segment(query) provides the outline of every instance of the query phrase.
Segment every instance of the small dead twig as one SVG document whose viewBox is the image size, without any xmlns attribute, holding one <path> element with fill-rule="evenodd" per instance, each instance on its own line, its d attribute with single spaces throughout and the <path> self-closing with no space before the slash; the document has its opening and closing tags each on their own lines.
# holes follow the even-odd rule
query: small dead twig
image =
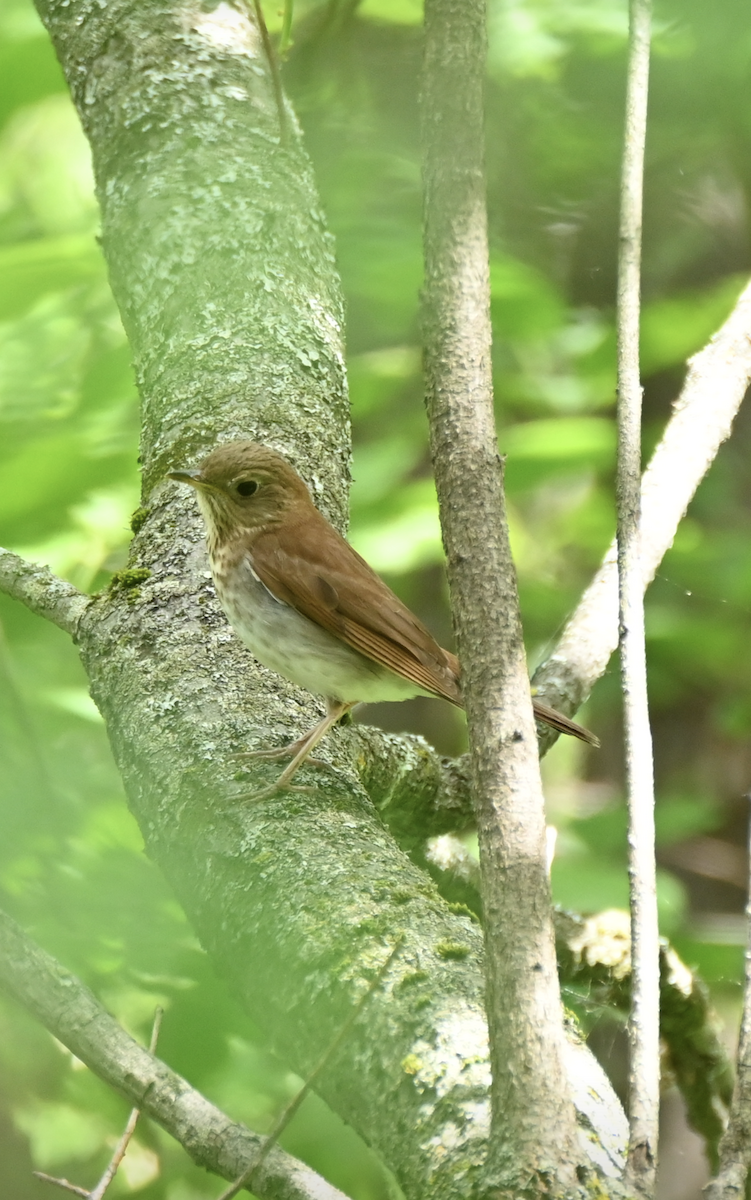
<svg viewBox="0 0 751 1200">
<path fill-rule="evenodd" d="M 59 1187 L 87 1200 L 91 1200 L 89 1191 L 74 1184 L 63 1178 L 54 1177 L 40 1171 L 36 1171 L 32 1174 L 39 1180 Z"/>
<path fill-rule="evenodd" d="M 135 1106 L 131 1111 L 123 1133 L 103 1174 L 94 1189 L 90 1191 L 73 1184 L 66 1180 L 48 1175 L 42 1172 L 33 1172 L 34 1176 L 40 1180 L 57 1186 L 87 1200 L 102 1200 L 123 1159 L 134 1132 L 141 1110 Z M 163 1010 L 160 1006 L 156 1009 L 149 1046 L 149 1052 L 154 1055 L 156 1048 L 163 1014 Z"/>
<path fill-rule="evenodd" d="M 382 981 L 401 949 L 404 941 L 403 935 L 398 940 L 364 993 L 328 1047 L 302 1087 L 283 1110 L 254 1160 L 237 1180 L 216 1199 L 219 1200 L 232 1200 L 242 1188 L 249 1184 L 254 1174 L 278 1140 L 336 1051 L 344 1041 L 370 998 Z"/>
</svg>

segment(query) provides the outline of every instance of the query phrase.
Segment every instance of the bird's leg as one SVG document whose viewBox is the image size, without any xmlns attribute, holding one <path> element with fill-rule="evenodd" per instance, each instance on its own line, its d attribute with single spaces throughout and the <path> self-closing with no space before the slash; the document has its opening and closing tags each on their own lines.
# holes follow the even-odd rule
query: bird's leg
<svg viewBox="0 0 751 1200">
<path fill-rule="evenodd" d="M 292 760 L 275 782 L 261 791 L 236 797 L 240 800 L 254 802 L 266 799 L 283 790 L 310 791 L 311 788 L 291 786 L 289 781 L 306 759 L 314 748 L 334 724 L 354 706 L 352 702 L 339 702 L 327 699 L 327 714 L 309 733 L 288 747 L 284 748 L 284 753 L 295 752 Z M 279 753 L 269 752 L 276 757 Z"/>
<path fill-rule="evenodd" d="M 312 735 L 317 730 L 318 726 L 314 728 L 293 742 L 279 748 L 240 752 L 230 756 L 235 760 L 275 760 L 287 757 L 294 757 L 304 748 Z"/>
</svg>

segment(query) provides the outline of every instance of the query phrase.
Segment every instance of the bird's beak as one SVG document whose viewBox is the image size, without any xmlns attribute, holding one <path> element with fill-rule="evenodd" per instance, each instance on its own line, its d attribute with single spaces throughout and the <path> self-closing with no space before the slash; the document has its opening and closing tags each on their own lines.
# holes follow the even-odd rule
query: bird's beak
<svg viewBox="0 0 751 1200">
<path fill-rule="evenodd" d="M 181 483 L 185 483 L 197 489 L 206 489 L 209 485 L 202 479 L 200 471 L 196 470 L 191 471 L 177 470 L 179 471 L 168 472 L 166 476 Z"/>
</svg>

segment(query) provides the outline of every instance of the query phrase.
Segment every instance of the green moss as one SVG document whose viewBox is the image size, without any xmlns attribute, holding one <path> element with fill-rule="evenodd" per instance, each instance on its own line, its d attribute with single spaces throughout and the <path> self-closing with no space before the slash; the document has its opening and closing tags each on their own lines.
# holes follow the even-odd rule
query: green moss
<svg viewBox="0 0 751 1200">
<path fill-rule="evenodd" d="M 388 933 L 389 929 L 389 920 L 383 915 L 378 916 L 374 916 L 363 919 L 357 926 L 358 931 L 365 934 L 382 935 Z"/>
<path fill-rule="evenodd" d="M 424 970 L 415 970 L 405 975 L 400 981 L 398 985 L 400 989 L 408 988 L 425 981 L 429 979 L 429 973 Z"/>
<path fill-rule="evenodd" d="M 436 953 L 441 957 L 448 960 L 462 960 L 466 958 L 470 955 L 471 951 L 470 947 L 460 943 L 447 940 L 438 943 L 435 947 Z"/>
<path fill-rule="evenodd" d="M 130 519 L 130 526 L 134 535 L 138 534 L 150 514 L 150 508 L 146 507 L 138 507 L 133 513 Z"/>
<path fill-rule="evenodd" d="M 143 568 L 126 568 L 113 574 L 109 587 L 110 592 L 120 589 L 130 589 L 137 587 L 143 583 L 150 577 L 151 573 L 149 569 Z"/>
<path fill-rule="evenodd" d="M 111 596 L 123 593 L 130 604 L 134 604 L 140 595 L 140 585 L 150 577 L 151 571 L 145 568 L 126 568 L 113 574 L 108 590 Z"/>
<path fill-rule="evenodd" d="M 469 908 L 465 903 L 458 902 L 448 904 L 449 911 L 455 915 L 465 916 L 469 918 L 475 923 L 480 924 L 478 915 Z"/>
<path fill-rule="evenodd" d="M 416 891 L 402 888 L 403 889 L 394 889 L 391 894 L 392 901 L 396 904 L 405 904 L 418 897 L 418 893 Z"/>
</svg>

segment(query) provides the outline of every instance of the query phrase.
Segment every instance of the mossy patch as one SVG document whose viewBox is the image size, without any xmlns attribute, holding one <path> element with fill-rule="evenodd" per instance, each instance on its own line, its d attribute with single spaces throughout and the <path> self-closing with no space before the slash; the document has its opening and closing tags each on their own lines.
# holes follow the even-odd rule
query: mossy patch
<svg viewBox="0 0 751 1200">
<path fill-rule="evenodd" d="M 140 587 L 151 575 L 150 570 L 145 568 L 126 568 L 113 574 L 108 588 L 110 595 L 124 594 L 129 603 L 134 603 L 140 595 Z"/>
<path fill-rule="evenodd" d="M 450 912 L 455 915 L 467 917 L 475 923 L 480 924 L 479 916 L 469 908 L 466 904 L 459 902 L 455 902 L 453 903 L 449 903 L 448 907 Z"/>
<path fill-rule="evenodd" d="M 134 535 L 137 535 L 147 519 L 151 511 L 149 507 L 138 507 L 133 513 L 130 519 L 130 526 Z"/>
<path fill-rule="evenodd" d="M 398 987 L 404 989 L 414 986 L 429 979 L 429 973 L 424 970 L 415 970 L 405 975 L 399 982 Z"/>
<path fill-rule="evenodd" d="M 436 943 L 435 949 L 437 954 L 444 959 L 457 961 L 465 959 L 471 954 L 471 948 L 461 943 L 447 940 Z"/>
</svg>

